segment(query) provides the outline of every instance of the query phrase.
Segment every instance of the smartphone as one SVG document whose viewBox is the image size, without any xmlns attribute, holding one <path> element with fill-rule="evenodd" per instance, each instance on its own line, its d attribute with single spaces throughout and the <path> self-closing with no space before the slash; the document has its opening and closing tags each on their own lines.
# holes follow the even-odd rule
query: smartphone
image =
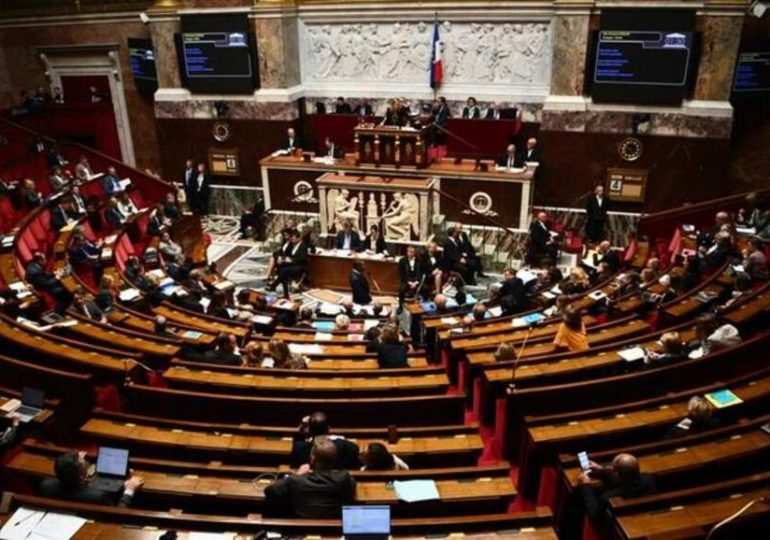
<svg viewBox="0 0 770 540">
<path fill-rule="evenodd" d="M 588 458 L 587 453 L 584 451 L 577 454 L 577 455 L 581 469 L 585 472 L 591 471 L 590 470 L 590 462 Z"/>
</svg>

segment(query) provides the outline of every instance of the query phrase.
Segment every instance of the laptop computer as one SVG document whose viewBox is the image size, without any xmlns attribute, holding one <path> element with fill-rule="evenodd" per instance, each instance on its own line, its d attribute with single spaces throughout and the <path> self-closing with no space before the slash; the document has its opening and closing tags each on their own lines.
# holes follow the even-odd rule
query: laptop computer
<svg viewBox="0 0 770 540">
<path fill-rule="evenodd" d="M 391 516 L 390 507 L 385 505 L 382 506 L 374 505 L 372 506 L 343 506 L 342 511 L 342 517 L 343 535 L 346 540 L 385 540 L 389 538 L 391 530 Z"/>
<path fill-rule="evenodd" d="M 124 487 L 124 483 L 128 474 L 129 456 L 129 451 L 124 449 L 100 446 L 98 451 L 94 477 L 89 483 L 89 487 L 111 493 L 117 493 Z"/>
<path fill-rule="evenodd" d="M 45 392 L 41 389 L 33 387 L 25 386 L 22 390 L 21 404 L 13 413 L 19 416 L 21 422 L 28 423 L 38 415 L 44 408 Z"/>
</svg>

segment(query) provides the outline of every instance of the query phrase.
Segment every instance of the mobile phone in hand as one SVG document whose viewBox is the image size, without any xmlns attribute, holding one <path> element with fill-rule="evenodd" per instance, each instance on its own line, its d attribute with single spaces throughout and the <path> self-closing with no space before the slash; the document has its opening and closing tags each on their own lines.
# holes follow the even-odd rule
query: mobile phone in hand
<svg viewBox="0 0 770 540">
<path fill-rule="evenodd" d="M 587 452 L 584 451 L 577 454 L 578 460 L 581 468 L 583 472 L 587 473 L 591 470 L 590 463 L 589 458 L 588 460 Z"/>
</svg>

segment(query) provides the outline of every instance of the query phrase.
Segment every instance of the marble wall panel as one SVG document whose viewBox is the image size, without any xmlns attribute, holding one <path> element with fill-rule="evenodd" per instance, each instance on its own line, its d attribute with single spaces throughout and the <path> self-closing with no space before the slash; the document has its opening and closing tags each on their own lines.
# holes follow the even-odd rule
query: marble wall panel
<svg viewBox="0 0 770 540">
<path fill-rule="evenodd" d="M 553 61 L 551 83 L 551 95 L 573 95 L 578 96 L 582 94 L 584 83 L 584 73 L 587 47 L 589 15 L 557 15 L 553 20 L 554 33 L 553 52 Z"/>
<path fill-rule="evenodd" d="M 743 23 L 743 17 L 711 16 L 702 16 L 700 20 L 702 31 L 702 49 L 694 98 L 699 100 L 716 101 L 729 99 Z"/>
</svg>

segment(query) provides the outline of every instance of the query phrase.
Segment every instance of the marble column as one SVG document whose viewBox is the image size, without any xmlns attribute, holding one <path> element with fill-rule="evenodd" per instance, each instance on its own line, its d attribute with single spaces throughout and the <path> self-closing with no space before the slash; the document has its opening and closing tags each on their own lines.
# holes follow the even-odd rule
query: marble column
<svg viewBox="0 0 770 540">
<path fill-rule="evenodd" d="M 277 8 L 272 6 L 264 8 L 257 8 L 254 23 L 254 29 L 257 39 L 260 84 L 260 88 L 287 88 L 300 84 L 298 23 L 296 9 L 290 6 Z"/>
<path fill-rule="evenodd" d="M 702 33 L 702 50 L 694 95 L 694 99 L 704 101 L 725 101 L 729 100 L 744 18 L 742 12 L 738 15 L 734 14 L 722 15 L 705 15 L 700 18 L 700 29 Z"/>
<path fill-rule="evenodd" d="M 161 12 L 151 10 L 147 13 L 151 16 L 150 29 L 155 54 L 158 83 L 160 89 L 182 88 L 178 58 L 174 41 L 174 34 L 181 31 L 178 17 L 175 13 L 165 10 Z"/>
<path fill-rule="evenodd" d="M 583 0 L 555 0 L 554 5 L 556 11 L 553 21 L 553 33 L 554 37 L 551 85 L 550 95 L 575 96 L 581 96 L 583 92 L 587 45 L 589 34 L 589 22 L 591 3 Z"/>
</svg>

